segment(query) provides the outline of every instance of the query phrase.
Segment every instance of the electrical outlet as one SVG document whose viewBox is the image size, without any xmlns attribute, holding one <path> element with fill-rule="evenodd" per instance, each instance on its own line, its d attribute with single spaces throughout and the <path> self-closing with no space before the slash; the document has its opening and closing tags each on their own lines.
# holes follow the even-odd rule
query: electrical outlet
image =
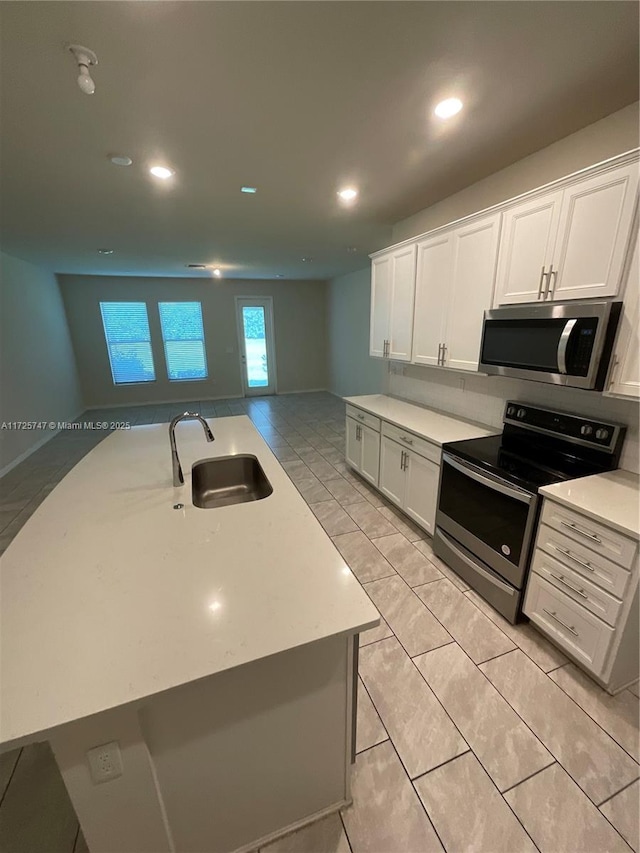
<svg viewBox="0 0 640 853">
<path fill-rule="evenodd" d="M 123 772 L 121 755 L 118 743 L 114 741 L 94 748 L 88 751 L 87 754 L 92 780 L 96 784 L 102 783 L 121 776 Z"/>
</svg>

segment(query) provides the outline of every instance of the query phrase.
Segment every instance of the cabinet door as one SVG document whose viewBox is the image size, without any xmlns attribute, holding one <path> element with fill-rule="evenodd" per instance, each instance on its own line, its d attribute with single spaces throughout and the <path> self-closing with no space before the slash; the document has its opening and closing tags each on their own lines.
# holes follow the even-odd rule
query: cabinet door
<svg viewBox="0 0 640 853">
<path fill-rule="evenodd" d="M 613 296 L 618 293 L 630 234 L 638 187 L 638 164 L 632 164 L 581 182 L 566 189 L 564 193 L 558 235 L 553 263 L 557 273 L 552 282 L 552 296 L 553 300 Z"/>
<path fill-rule="evenodd" d="M 380 443 L 380 434 L 366 425 L 361 425 L 360 441 L 361 447 L 361 460 L 360 471 L 361 475 L 375 486 L 378 487 L 379 477 Z"/>
<path fill-rule="evenodd" d="M 607 393 L 639 398 L 640 394 L 640 298 L 639 289 L 640 275 L 639 252 L 640 236 L 636 233 L 636 240 L 630 265 L 628 269 L 626 288 L 624 294 L 624 306 L 614 352 L 614 356 Z"/>
<path fill-rule="evenodd" d="M 413 339 L 412 361 L 419 364 L 438 365 L 441 346 L 444 342 L 446 314 L 452 265 L 452 235 L 449 231 L 417 244 L 417 255 L 416 288 Z"/>
<path fill-rule="evenodd" d="M 496 214 L 455 230 L 453 237 L 453 271 L 445 341 L 444 362 L 445 366 L 458 369 L 477 371 L 484 311 L 491 308 L 495 279 L 501 215 Z"/>
<path fill-rule="evenodd" d="M 393 262 L 391 287 L 389 335 L 389 357 L 394 360 L 405 361 L 411 361 L 415 284 L 416 244 L 397 250 L 393 255 Z"/>
<path fill-rule="evenodd" d="M 370 332 L 370 355 L 376 357 L 385 357 L 385 343 L 389 337 L 389 321 L 392 271 L 393 267 L 391 254 L 374 259 L 372 263 L 371 297 Z"/>
<path fill-rule="evenodd" d="M 379 485 L 380 491 L 394 503 L 399 506 L 403 506 L 405 491 L 405 472 L 402 466 L 404 448 L 387 437 L 382 435 L 380 447 L 380 476 Z"/>
<path fill-rule="evenodd" d="M 504 212 L 499 254 L 495 305 L 508 304 L 539 301 L 543 298 L 548 284 L 548 277 L 543 277 L 543 271 L 548 271 L 553 259 L 553 253 L 558 227 L 563 191 L 557 191 L 516 205 Z"/>
<path fill-rule="evenodd" d="M 362 449 L 362 445 L 359 436 L 358 429 L 359 425 L 352 417 L 346 417 L 346 432 L 345 455 L 345 459 L 348 464 L 359 471 L 361 467 Z"/>
<path fill-rule="evenodd" d="M 406 486 L 404 510 L 418 525 L 432 535 L 435 530 L 435 518 L 440 468 L 439 466 L 417 454 L 409 451 L 406 466 Z"/>
</svg>

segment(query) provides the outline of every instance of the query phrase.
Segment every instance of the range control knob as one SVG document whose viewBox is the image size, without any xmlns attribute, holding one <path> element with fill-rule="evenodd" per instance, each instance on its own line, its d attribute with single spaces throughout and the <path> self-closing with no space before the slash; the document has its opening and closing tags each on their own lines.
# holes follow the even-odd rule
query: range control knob
<svg viewBox="0 0 640 853">
<path fill-rule="evenodd" d="M 524 408 L 520 408 L 517 412 L 517 415 L 516 415 L 518 419 L 522 419 L 526 416 L 527 412 Z"/>
<path fill-rule="evenodd" d="M 517 409 L 513 406 L 508 406 L 506 412 L 507 416 L 512 417 L 513 417 Z"/>
<path fill-rule="evenodd" d="M 584 436 L 588 436 L 592 434 L 593 430 L 592 426 L 588 425 L 589 424 L 584 424 L 580 429 L 580 434 Z"/>
<path fill-rule="evenodd" d="M 609 431 L 608 430 L 603 428 L 600 428 L 596 430 L 596 438 L 600 440 L 603 440 L 608 439 L 609 435 Z"/>
</svg>

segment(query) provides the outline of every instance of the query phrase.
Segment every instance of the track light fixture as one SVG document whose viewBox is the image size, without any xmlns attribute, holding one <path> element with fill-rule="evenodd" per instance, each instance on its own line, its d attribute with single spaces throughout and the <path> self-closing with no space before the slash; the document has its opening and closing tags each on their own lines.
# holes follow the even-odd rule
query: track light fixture
<svg viewBox="0 0 640 853">
<path fill-rule="evenodd" d="M 69 44 L 66 49 L 72 53 L 77 63 L 79 72 L 77 80 L 79 88 L 86 94 L 90 95 L 95 92 L 95 83 L 92 78 L 89 71 L 89 67 L 97 65 L 98 61 L 96 54 L 91 50 L 83 46 L 74 44 Z"/>
</svg>

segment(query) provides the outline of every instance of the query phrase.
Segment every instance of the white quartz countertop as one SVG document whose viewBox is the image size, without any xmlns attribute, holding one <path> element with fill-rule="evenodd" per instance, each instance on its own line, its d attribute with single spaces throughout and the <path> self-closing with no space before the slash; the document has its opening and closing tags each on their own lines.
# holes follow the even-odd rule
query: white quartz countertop
<svg viewBox="0 0 640 853">
<path fill-rule="evenodd" d="M 498 433 L 501 431 L 487 427 L 393 398 L 385 395 L 366 395 L 344 398 L 346 403 L 355 406 L 422 437 L 440 446 L 446 442 L 477 438 Z"/>
<path fill-rule="evenodd" d="M 209 420 L 216 442 L 207 444 L 198 422 L 182 422 L 175 432 L 186 485 L 173 488 L 167 424 L 142 426 L 112 434 L 95 448 L 62 480 L 12 542 L 0 562 L 0 633 L 1 651 L 0 744 L 24 742 L 56 727 L 279 652 L 333 636 L 353 634 L 378 624 L 378 613 L 250 420 L 244 416 Z M 273 487 L 273 495 L 259 501 L 212 509 L 195 508 L 191 496 L 191 466 L 199 459 L 247 452 L 256 455 Z M 172 508 L 180 501 L 185 509 Z"/>
<path fill-rule="evenodd" d="M 620 532 L 636 539 L 640 539 L 640 481 L 638 475 L 621 469 L 546 486 L 540 489 L 540 493 L 546 497 L 575 510 Z"/>
</svg>

